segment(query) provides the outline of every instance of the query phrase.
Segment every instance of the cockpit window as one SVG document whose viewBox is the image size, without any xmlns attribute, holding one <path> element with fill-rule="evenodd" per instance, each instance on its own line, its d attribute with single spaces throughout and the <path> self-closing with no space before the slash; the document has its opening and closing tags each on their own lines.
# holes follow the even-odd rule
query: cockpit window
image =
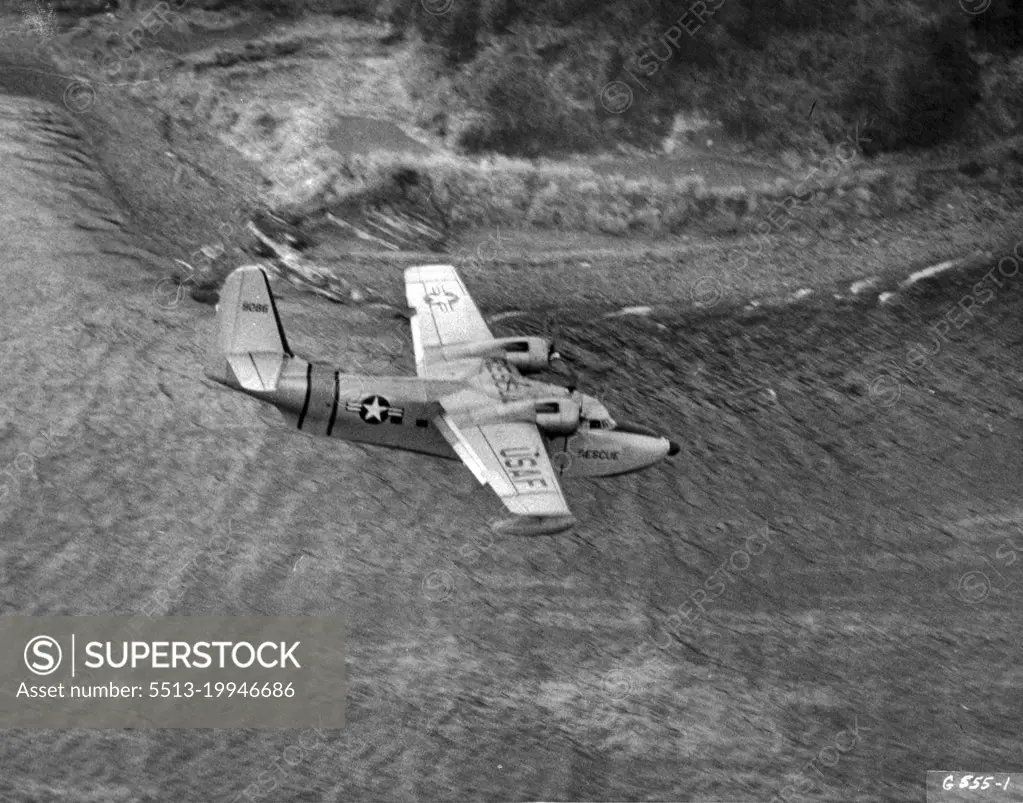
<svg viewBox="0 0 1023 803">
<path fill-rule="evenodd" d="M 632 423 L 624 422 L 618 422 L 615 426 L 616 429 L 625 433 L 645 435 L 649 437 L 660 437 L 659 433 L 654 430 L 644 426 Z"/>
<path fill-rule="evenodd" d="M 613 422 L 609 419 L 590 419 L 589 425 L 591 429 L 613 429 Z"/>
<path fill-rule="evenodd" d="M 540 402 L 535 405 L 535 411 L 539 414 L 558 414 L 560 411 L 560 406 L 558 402 Z"/>
<path fill-rule="evenodd" d="M 529 352 L 529 345 L 528 341 L 512 341 L 514 342 L 507 343 L 505 347 L 506 352 Z"/>
</svg>

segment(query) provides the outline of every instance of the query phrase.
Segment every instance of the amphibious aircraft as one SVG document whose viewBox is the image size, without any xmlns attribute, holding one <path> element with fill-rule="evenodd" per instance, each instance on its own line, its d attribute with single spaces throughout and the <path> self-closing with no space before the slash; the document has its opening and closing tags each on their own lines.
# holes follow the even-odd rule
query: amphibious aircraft
<svg viewBox="0 0 1023 803">
<path fill-rule="evenodd" d="M 559 371 L 565 364 L 549 339 L 534 336 L 494 337 L 455 269 L 449 265 L 416 266 L 405 270 L 405 285 L 417 377 L 372 376 L 347 373 L 297 357 L 289 347 L 266 273 L 257 265 L 236 268 L 227 278 L 217 306 L 219 336 L 204 373 L 212 380 L 275 406 L 293 426 L 305 433 L 413 451 L 444 458 L 461 459 L 481 484 L 489 485 L 514 516 L 494 525 L 499 532 L 525 535 L 561 533 L 575 524 L 559 483 L 560 478 L 610 476 L 643 469 L 679 452 L 678 444 L 645 427 L 616 421 L 599 401 L 574 389 L 530 379 L 525 375 Z"/>
</svg>

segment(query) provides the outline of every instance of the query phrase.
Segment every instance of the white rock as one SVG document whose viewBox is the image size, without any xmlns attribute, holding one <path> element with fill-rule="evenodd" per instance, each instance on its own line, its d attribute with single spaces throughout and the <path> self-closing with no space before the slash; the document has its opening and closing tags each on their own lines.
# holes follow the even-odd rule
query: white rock
<svg viewBox="0 0 1023 803">
<path fill-rule="evenodd" d="M 857 295 L 861 292 L 873 286 L 878 282 L 877 277 L 869 277 L 869 278 L 858 280 L 851 285 L 849 289 L 853 295 Z"/>
<path fill-rule="evenodd" d="M 652 308 L 648 306 L 635 306 L 624 308 L 614 313 L 610 313 L 604 317 L 617 317 L 627 315 L 648 315 L 652 312 Z"/>
<path fill-rule="evenodd" d="M 921 280 L 941 273 L 951 269 L 957 266 L 961 260 L 949 260 L 916 272 L 912 274 L 899 284 L 900 288 L 904 289 Z"/>
</svg>

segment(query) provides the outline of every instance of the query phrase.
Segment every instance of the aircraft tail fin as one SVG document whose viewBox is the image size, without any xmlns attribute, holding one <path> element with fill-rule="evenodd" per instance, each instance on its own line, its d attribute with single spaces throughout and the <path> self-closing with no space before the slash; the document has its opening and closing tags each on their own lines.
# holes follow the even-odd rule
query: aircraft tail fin
<svg viewBox="0 0 1023 803">
<path fill-rule="evenodd" d="M 230 373 L 241 388 L 253 391 L 271 391 L 275 389 L 285 361 L 295 355 L 289 348 L 266 273 L 258 265 L 247 265 L 237 269 L 228 276 L 221 291 L 217 310 L 219 330 L 215 357 L 217 361 L 216 369 L 206 371 L 209 377 L 226 384 L 232 384 Z"/>
</svg>

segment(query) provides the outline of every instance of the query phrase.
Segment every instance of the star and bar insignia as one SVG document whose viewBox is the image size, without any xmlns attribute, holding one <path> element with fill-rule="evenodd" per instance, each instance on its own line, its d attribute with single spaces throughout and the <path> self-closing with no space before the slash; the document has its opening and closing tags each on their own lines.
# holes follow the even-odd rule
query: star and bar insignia
<svg viewBox="0 0 1023 803">
<path fill-rule="evenodd" d="M 390 406 L 389 402 L 383 397 L 376 394 L 359 401 L 351 401 L 346 404 L 346 411 L 351 412 L 357 412 L 362 420 L 371 424 L 379 424 L 389 421 L 393 424 L 402 424 L 404 413 L 403 408 Z"/>
<path fill-rule="evenodd" d="M 432 307 L 436 307 L 442 311 L 447 312 L 451 311 L 452 305 L 456 303 L 460 298 L 457 294 L 449 290 L 444 289 L 442 285 L 434 285 L 424 297 L 424 301 Z"/>
</svg>

